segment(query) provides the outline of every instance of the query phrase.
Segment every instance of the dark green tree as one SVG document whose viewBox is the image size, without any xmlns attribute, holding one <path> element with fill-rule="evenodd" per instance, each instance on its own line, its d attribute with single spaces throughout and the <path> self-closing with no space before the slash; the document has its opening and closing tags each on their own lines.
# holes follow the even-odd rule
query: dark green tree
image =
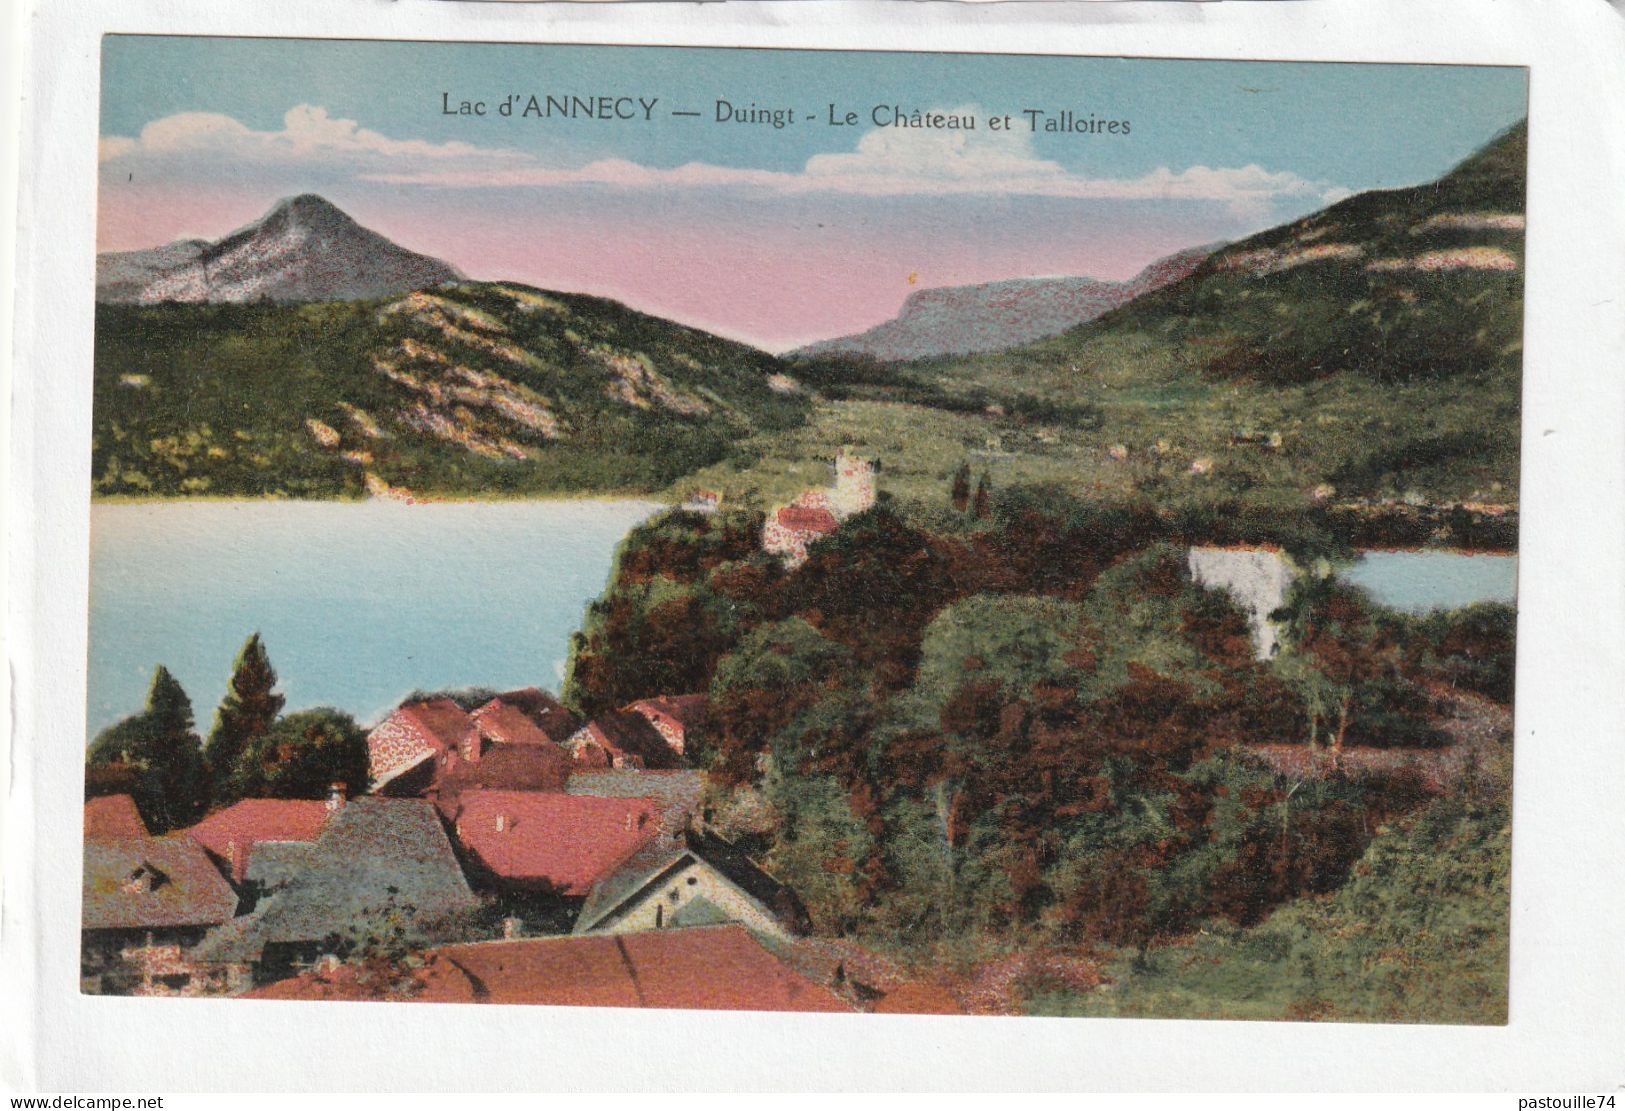
<svg viewBox="0 0 1625 1111">
<path fill-rule="evenodd" d="M 951 493 L 951 500 L 953 508 L 957 511 L 963 513 L 967 508 L 970 496 L 970 469 L 968 461 L 960 465 L 953 478 Z"/>
<path fill-rule="evenodd" d="M 744 637 L 736 649 L 720 660 L 710 690 L 715 769 L 724 778 L 739 783 L 753 776 L 756 757 L 771 749 L 776 736 L 832 689 L 840 686 L 852 667 L 852 652 L 845 646 L 829 638 L 800 616 L 763 626 Z"/>
<path fill-rule="evenodd" d="M 248 638 L 236 659 L 228 691 L 218 709 L 203 752 L 211 780 L 213 803 L 228 803 L 236 799 L 224 790 L 242 754 L 254 739 L 266 732 L 276 720 L 285 703 L 284 696 L 273 692 L 278 679 L 257 631 Z"/>
<path fill-rule="evenodd" d="M 989 514 L 991 493 L 988 475 L 984 472 L 979 478 L 976 489 L 973 510 L 973 516 L 978 519 L 985 519 Z"/>
<path fill-rule="evenodd" d="M 322 798 L 332 783 L 344 783 L 351 793 L 366 791 L 370 780 L 366 732 L 348 714 L 325 707 L 286 715 L 249 742 L 222 785 L 227 797 Z"/>
<path fill-rule="evenodd" d="M 120 764 L 131 769 L 134 799 L 149 829 L 158 834 L 189 825 L 201 817 L 206 805 L 206 782 L 201 743 L 195 731 L 192 706 L 183 689 L 163 665 L 156 668 L 144 710 L 113 725 L 97 736 L 86 757 L 90 765 Z"/>
</svg>

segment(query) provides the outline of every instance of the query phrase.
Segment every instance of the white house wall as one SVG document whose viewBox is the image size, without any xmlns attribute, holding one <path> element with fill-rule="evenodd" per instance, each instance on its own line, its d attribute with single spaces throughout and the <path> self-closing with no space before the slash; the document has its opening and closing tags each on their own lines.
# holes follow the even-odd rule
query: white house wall
<svg viewBox="0 0 1625 1111">
<path fill-rule="evenodd" d="M 1248 616 L 1256 657 L 1266 661 L 1277 653 L 1280 642 L 1280 628 L 1268 615 L 1284 605 L 1297 573 L 1293 565 L 1282 553 L 1267 549 L 1240 549 L 1193 547 L 1189 552 L 1189 567 L 1193 580 L 1201 586 L 1224 590 L 1231 594 Z"/>
<path fill-rule="evenodd" d="M 729 919 L 750 929 L 780 937 L 789 937 L 780 921 L 757 901 L 730 882 L 718 871 L 702 861 L 692 860 L 687 864 L 664 879 L 659 886 L 641 896 L 637 902 L 629 907 L 624 904 L 586 932 L 595 933 L 620 933 L 650 930 L 669 926 L 675 914 L 696 898 L 703 897 L 723 912 Z M 656 924 L 657 908 L 661 908 L 660 925 Z"/>
</svg>

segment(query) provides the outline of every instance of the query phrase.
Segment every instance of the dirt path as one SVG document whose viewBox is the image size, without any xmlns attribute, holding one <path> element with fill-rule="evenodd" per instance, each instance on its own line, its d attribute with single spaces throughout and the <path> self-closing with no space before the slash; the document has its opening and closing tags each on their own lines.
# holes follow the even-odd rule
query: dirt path
<svg viewBox="0 0 1625 1111">
<path fill-rule="evenodd" d="M 1429 685 L 1429 693 L 1441 701 L 1446 715 L 1440 724 L 1452 743 L 1440 748 L 1378 748 L 1352 745 L 1343 751 L 1342 766 L 1351 775 L 1415 768 L 1431 788 L 1440 792 L 1452 788 L 1471 764 L 1481 769 L 1494 766 L 1511 754 L 1513 717 L 1511 709 L 1480 696 L 1440 685 Z M 1316 778 L 1332 774 L 1333 764 L 1329 751 L 1299 744 L 1259 744 L 1246 747 L 1279 774 L 1302 778 Z"/>
</svg>

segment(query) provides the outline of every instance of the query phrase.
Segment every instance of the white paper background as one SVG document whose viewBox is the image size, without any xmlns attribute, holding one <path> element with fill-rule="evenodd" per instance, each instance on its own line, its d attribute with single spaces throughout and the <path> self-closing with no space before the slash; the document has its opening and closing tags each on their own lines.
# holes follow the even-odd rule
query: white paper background
<svg viewBox="0 0 1625 1111">
<path fill-rule="evenodd" d="M 1625 1082 L 1625 575 L 1625 450 L 1625 20 L 1599 0 L 1365 0 L 1204 4 L 916 4 L 520 5 L 282 0 L 274 5 L 188 0 L 155 3 L 43 0 L 26 28 L 11 471 L 8 655 L 12 686 L 12 773 L 6 791 L 3 933 L 6 1083 L 17 1091 L 666 1089 L 1053 1088 L 1176 1090 L 1613 1090 Z M 1505 1029 L 1058 1019 L 706 1014 L 604 1010 L 97 998 L 77 994 L 79 835 L 85 692 L 87 531 L 99 37 L 104 31 L 821 47 L 1504 64 L 1532 66 L 1519 661 L 1515 789 L 1511 1022 Z"/>
</svg>

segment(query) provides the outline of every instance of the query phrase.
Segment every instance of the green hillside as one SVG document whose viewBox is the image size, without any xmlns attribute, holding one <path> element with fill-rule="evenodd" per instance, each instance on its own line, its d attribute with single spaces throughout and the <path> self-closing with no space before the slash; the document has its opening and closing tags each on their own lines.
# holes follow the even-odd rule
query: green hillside
<svg viewBox="0 0 1625 1111">
<path fill-rule="evenodd" d="M 1518 504 L 1525 128 L 1519 124 L 1433 184 L 1362 194 L 1215 252 L 1187 277 L 1065 333 L 1003 352 L 890 364 L 840 355 L 787 361 L 599 299 L 482 282 L 449 285 L 387 301 L 284 304 L 98 306 L 94 477 L 98 496 L 354 496 L 389 485 L 431 495 L 494 496 L 721 489 L 732 503 L 765 508 L 822 481 L 835 451 L 849 444 L 885 460 L 884 488 L 902 503 L 939 507 L 952 475 L 966 462 L 998 487 L 1043 482 L 1080 495 L 1223 513 L 1239 505 L 1288 514 L 1321 502 L 1367 513 L 1371 502 L 1446 508 L 1461 503 Z"/>
<path fill-rule="evenodd" d="M 1406 189 L 1365 193 L 1217 252 L 1190 277 L 1138 300 L 1102 320 L 1011 355 L 1039 392 L 1074 385 L 1071 364 L 1107 385 L 1146 384 L 1161 377 L 1287 385 L 1315 382 L 1343 373 L 1395 386 L 1465 376 L 1517 375 L 1521 345 L 1525 130 L 1521 124 L 1437 182 Z M 1112 358 L 1107 347 L 1137 340 L 1151 351 L 1176 344 L 1179 354 L 1167 362 Z"/>
<path fill-rule="evenodd" d="M 425 495 L 517 496 L 551 493 L 654 491 L 698 467 L 721 461 L 744 437 L 781 431 L 803 421 L 808 404 L 787 380 L 774 378 L 781 364 L 762 352 L 595 297 L 548 293 L 513 284 L 465 283 L 382 300 L 301 304 L 220 304 L 98 305 L 96 340 L 93 476 L 97 496 L 252 496 L 351 497 L 387 485 Z"/>
<path fill-rule="evenodd" d="M 916 362 L 900 368 L 902 375 L 944 392 L 1021 391 L 1038 399 L 1096 406 L 1101 414 L 1092 439 L 1130 449 L 1120 474 L 1137 470 L 1136 482 L 1178 482 L 1197 457 L 1211 461 L 1207 482 L 1300 496 L 1305 486 L 1330 483 L 1339 495 L 1515 502 L 1517 480 L 1526 127 L 1520 123 L 1435 183 L 1404 189 L 1365 193 L 1218 251 L 1190 276 L 1071 331 L 1022 348 L 980 357 Z M 1272 450 L 1259 451 L 1258 439 L 1279 436 Z"/>
</svg>

